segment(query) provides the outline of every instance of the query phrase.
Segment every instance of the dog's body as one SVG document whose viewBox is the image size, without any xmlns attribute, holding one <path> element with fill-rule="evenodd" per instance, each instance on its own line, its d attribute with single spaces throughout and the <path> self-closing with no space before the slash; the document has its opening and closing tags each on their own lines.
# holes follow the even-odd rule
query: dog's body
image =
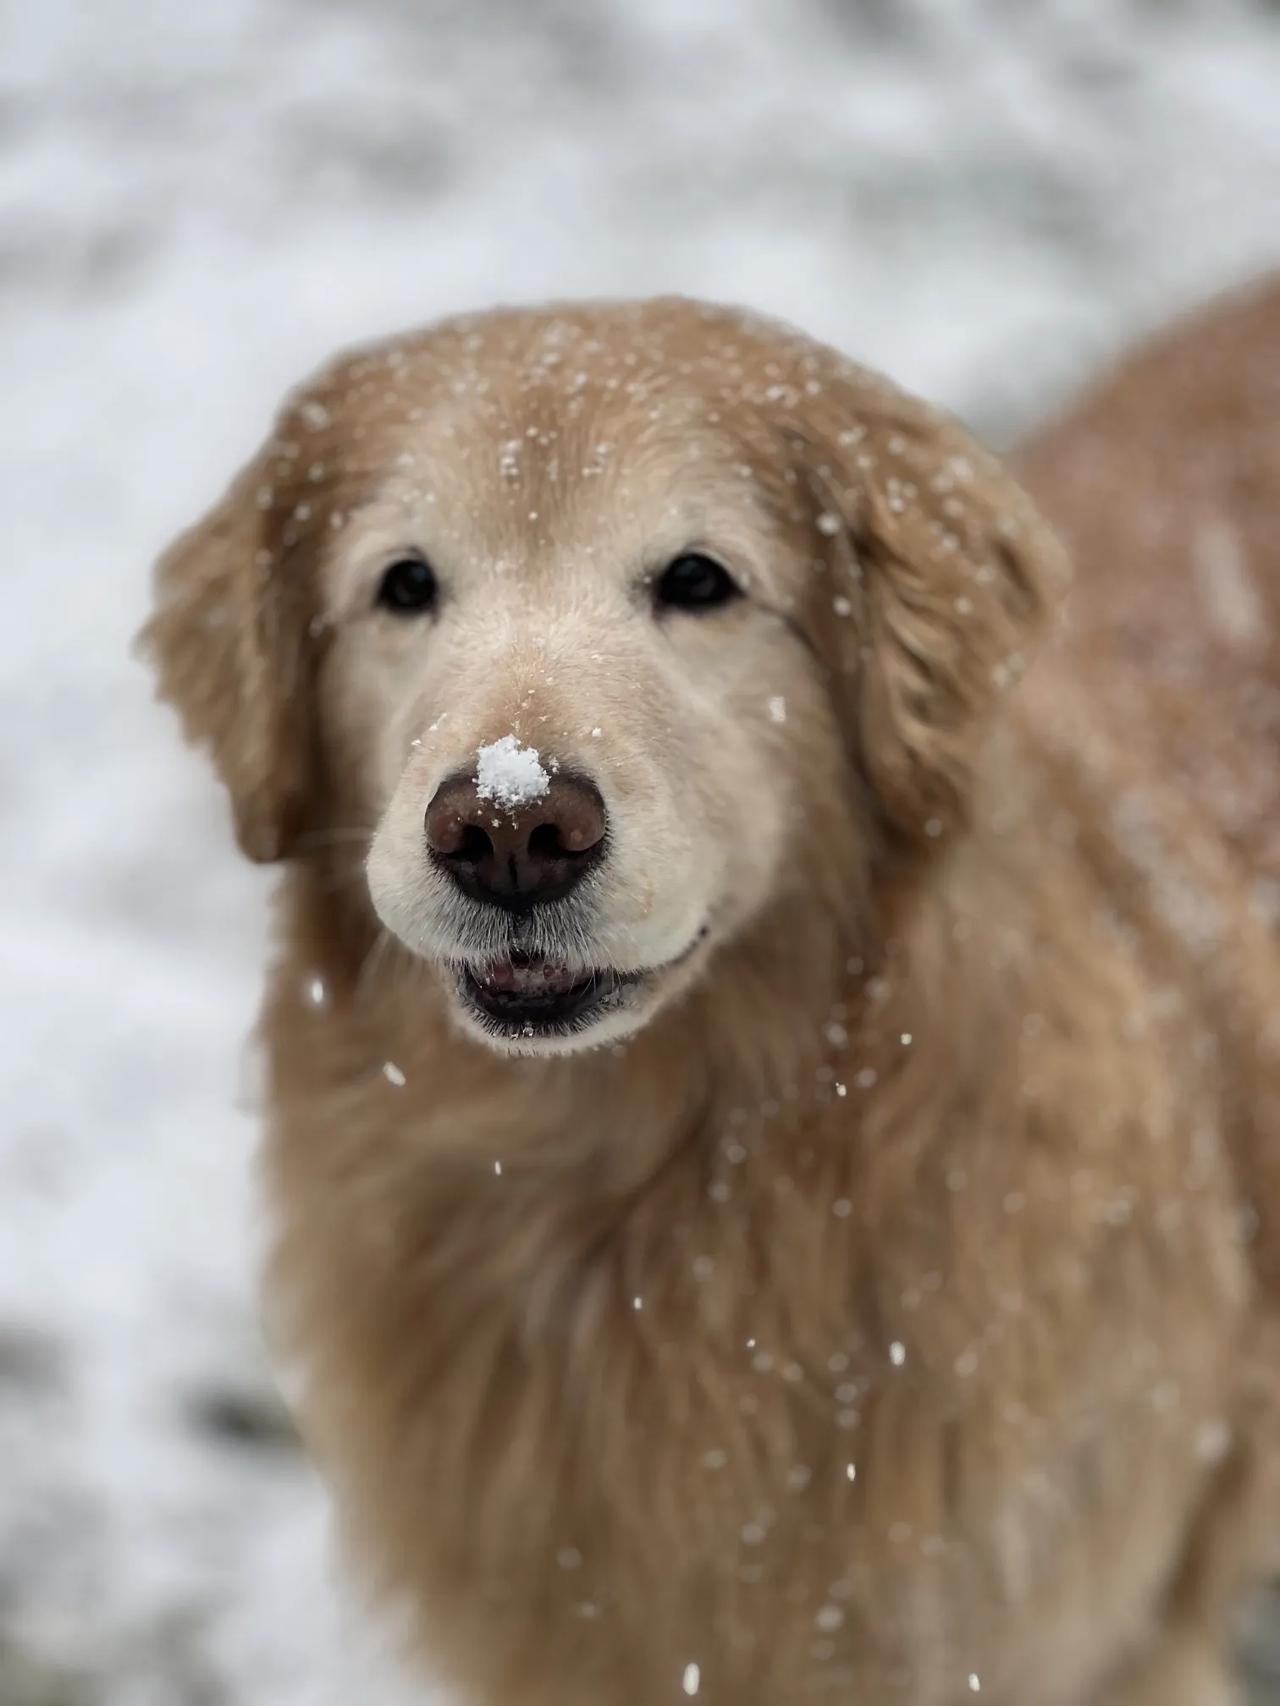
<svg viewBox="0 0 1280 1706">
<path fill-rule="evenodd" d="M 264 1032 L 271 1063 L 269 1181 L 281 1228 L 273 1291 L 280 1334 L 306 1366 L 305 1427 L 335 1485 L 352 1546 L 440 1669 L 486 1706 L 645 1706 L 690 1695 L 731 1706 L 802 1701 L 1204 1706 L 1227 1699 L 1222 1617 L 1277 1523 L 1269 1340 L 1280 1300 L 1279 965 L 1250 862 L 1183 784 L 1198 766 L 1186 715 L 1171 768 L 1161 699 L 1123 681 L 1136 605 L 1114 612 L 1082 561 L 1083 619 L 1013 688 L 1058 556 L 1013 484 L 954 427 L 808 341 L 732 313 L 664 303 L 480 317 L 329 371 L 211 518 L 170 552 L 152 636 L 166 690 L 219 761 L 252 852 L 291 856 Z M 610 826 L 558 954 L 609 967 L 597 1046 L 503 1025 L 491 965 L 496 902 L 457 898 L 456 838 L 432 842 L 434 805 L 508 732 L 592 779 Z M 394 491 L 395 529 L 427 529 L 429 555 L 457 564 L 431 640 L 371 625 L 350 564 L 389 556 L 348 521 L 403 469 L 433 495 Z M 751 597 L 691 616 L 608 602 L 610 565 L 670 522 L 663 558 L 720 539 Z M 1026 453 L 1027 476 L 1071 519 L 1055 481 L 1088 416 Z M 513 941 L 544 944 L 574 896 L 516 915 Z M 501 971 L 499 995 L 526 987 L 526 950 Z M 1199 636 L 1224 661 L 1240 636 Z M 422 961 L 461 961 L 457 987 Z M 1205 752 L 1223 739 L 1203 704 Z"/>
</svg>

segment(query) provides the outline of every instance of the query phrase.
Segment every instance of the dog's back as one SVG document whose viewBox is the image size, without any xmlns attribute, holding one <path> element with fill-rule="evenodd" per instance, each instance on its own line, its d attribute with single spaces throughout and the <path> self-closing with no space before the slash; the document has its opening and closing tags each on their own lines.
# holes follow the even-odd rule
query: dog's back
<svg viewBox="0 0 1280 1706">
<path fill-rule="evenodd" d="M 1237 1129 L 1238 1160 L 1251 1210 L 1246 1233 L 1273 1319 L 1262 1327 L 1256 1368 L 1261 1434 L 1274 1442 L 1280 1345 L 1280 1112 L 1266 1058 L 1267 958 L 1280 918 L 1280 281 L 1274 277 L 1223 299 L 1156 336 L 1019 449 L 1012 466 L 1071 549 L 1077 578 L 1040 678 L 1050 696 L 1071 679 L 1101 708 L 1140 772 L 1158 771 L 1176 788 L 1190 841 L 1212 825 L 1203 853 L 1211 861 L 1235 852 L 1245 872 L 1255 921 L 1248 937 L 1259 959 L 1212 954 L 1221 1000 L 1234 1009 L 1225 1031 L 1243 1039 L 1240 1080 L 1254 1092 Z M 1270 1523 L 1274 1502 L 1257 1499 L 1259 1527 Z"/>
<path fill-rule="evenodd" d="M 1256 874 L 1258 903 L 1280 913 L 1280 280 L 1227 298 L 1153 339 L 1020 450 L 1013 467 L 1071 548 L 1078 575 L 1058 641 L 1073 674 L 1083 679 L 1135 744 L 1158 742 L 1160 761 L 1206 818 L 1222 829 Z"/>
</svg>

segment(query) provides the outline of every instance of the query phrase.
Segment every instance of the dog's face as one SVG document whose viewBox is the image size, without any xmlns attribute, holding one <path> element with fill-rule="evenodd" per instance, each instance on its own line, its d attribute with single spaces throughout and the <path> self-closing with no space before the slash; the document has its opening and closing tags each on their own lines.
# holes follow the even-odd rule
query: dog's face
<svg viewBox="0 0 1280 1706">
<path fill-rule="evenodd" d="M 461 1023 L 504 1050 L 565 1050 L 623 1036 L 680 993 L 718 950 L 787 896 L 805 895 L 837 914 L 868 904 L 878 860 L 929 858 L 963 819 L 971 758 L 1002 686 L 1015 676 L 1052 544 L 1019 493 L 956 427 L 810 341 L 732 312 L 664 302 L 496 315 L 456 323 L 336 365 L 291 401 L 272 440 L 208 520 L 176 544 L 162 566 L 162 606 L 149 631 L 166 691 L 213 750 L 234 797 L 242 841 L 257 858 L 298 854 L 367 832 L 367 893 L 384 927 L 438 969 Z"/>
<path fill-rule="evenodd" d="M 404 439 L 413 464 L 395 467 L 333 539 L 322 566 L 323 620 L 332 634 L 321 690 L 328 748 L 358 787 L 348 809 L 375 827 L 367 865 L 370 893 L 381 920 L 407 946 L 445 968 L 462 1016 L 489 1037 L 523 1048 L 599 1040 L 629 1030 L 694 974 L 711 948 L 759 909 L 779 880 L 790 828 L 801 811 L 787 719 L 806 725 L 829 715 L 804 643 L 790 626 L 798 563 L 730 435 L 707 423 L 688 396 L 669 396 L 653 421 L 609 393 L 592 397 L 576 420 L 554 398 L 560 380 L 520 375 L 495 395 L 451 399 Z"/>
</svg>

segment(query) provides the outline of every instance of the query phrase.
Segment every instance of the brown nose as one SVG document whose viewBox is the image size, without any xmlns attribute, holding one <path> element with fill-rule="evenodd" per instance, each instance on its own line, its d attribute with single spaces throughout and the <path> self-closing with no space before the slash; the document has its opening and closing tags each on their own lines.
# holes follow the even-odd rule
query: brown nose
<svg viewBox="0 0 1280 1706">
<path fill-rule="evenodd" d="M 602 853 L 607 825 L 604 805 L 598 790 L 586 779 L 560 773 L 553 775 L 542 797 L 510 808 L 479 796 L 475 778 L 461 773 L 445 780 L 430 802 L 425 817 L 426 841 L 435 864 L 449 872 L 465 894 L 518 911 L 563 897 L 582 878 Z"/>
</svg>

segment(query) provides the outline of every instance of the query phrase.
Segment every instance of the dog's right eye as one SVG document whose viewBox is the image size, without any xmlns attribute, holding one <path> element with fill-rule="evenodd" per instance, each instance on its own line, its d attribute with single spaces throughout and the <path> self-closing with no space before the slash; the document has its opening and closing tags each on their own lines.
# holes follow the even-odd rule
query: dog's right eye
<svg viewBox="0 0 1280 1706">
<path fill-rule="evenodd" d="M 741 589 L 722 565 L 702 553 L 687 553 L 675 559 L 654 584 L 654 597 L 660 607 L 696 611 L 702 611 L 724 605 L 740 597 Z"/>
<path fill-rule="evenodd" d="M 437 601 L 438 587 L 434 572 L 428 563 L 420 557 L 405 557 L 390 564 L 384 572 L 379 585 L 375 603 L 397 615 L 410 616 L 431 610 Z"/>
</svg>

